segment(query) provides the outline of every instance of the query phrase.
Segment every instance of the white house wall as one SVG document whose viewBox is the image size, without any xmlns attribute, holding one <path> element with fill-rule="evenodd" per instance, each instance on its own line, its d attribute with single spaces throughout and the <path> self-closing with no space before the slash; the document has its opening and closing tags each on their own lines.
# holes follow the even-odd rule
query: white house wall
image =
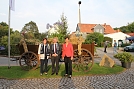
<svg viewBox="0 0 134 89">
<path fill-rule="evenodd" d="M 118 44 L 118 40 L 123 40 L 123 43 L 128 43 L 128 40 L 126 40 L 126 37 L 130 37 L 130 36 L 121 32 L 116 32 L 118 33 L 115 33 L 104 35 L 104 37 L 109 37 L 113 39 L 112 44 L 114 44 L 114 41 L 115 39 Z"/>
</svg>

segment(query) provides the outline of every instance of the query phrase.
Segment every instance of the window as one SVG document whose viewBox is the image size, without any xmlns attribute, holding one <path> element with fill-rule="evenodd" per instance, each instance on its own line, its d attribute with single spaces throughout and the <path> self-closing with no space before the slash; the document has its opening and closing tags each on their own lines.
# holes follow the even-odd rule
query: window
<svg viewBox="0 0 134 89">
<path fill-rule="evenodd" d="M 98 32 L 103 34 L 103 29 L 95 29 L 94 32 Z"/>
<path fill-rule="evenodd" d="M 103 30 L 101 28 L 99 32 L 102 33 L 103 33 Z"/>
<path fill-rule="evenodd" d="M 99 29 L 95 29 L 94 32 L 99 32 Z"/>
</svg>

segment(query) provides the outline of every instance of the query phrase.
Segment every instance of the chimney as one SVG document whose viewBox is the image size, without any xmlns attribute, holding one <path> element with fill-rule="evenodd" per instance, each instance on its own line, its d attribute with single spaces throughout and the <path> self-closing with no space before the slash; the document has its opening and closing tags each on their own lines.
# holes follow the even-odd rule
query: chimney
<svg viewBox="0 0 134 89">
<path fill-rule="evenodd" d="M 117 32 L 120 32 L 120 29 L 118 29 Z"/>
<path fill-rule="evenodd" d="M 106 23 L 104 23 L 104 28 L 106 25 Z"/>
</svg>

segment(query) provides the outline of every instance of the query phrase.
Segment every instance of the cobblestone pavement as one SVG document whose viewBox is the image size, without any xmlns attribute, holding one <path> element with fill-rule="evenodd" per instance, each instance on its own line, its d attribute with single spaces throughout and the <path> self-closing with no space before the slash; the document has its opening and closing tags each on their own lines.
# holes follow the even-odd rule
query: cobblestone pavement
<svg viewBox="0 0 134 89">
<path fill-rule="evenodd" d="M 34 79 L 20 79 L 12 80 L 4 79 L 0 79 L 0 89 L 134 89 L 134 63 L 132 63 L 132 67 L 123 72 L 119 74 L 105 75 L 97 76 L 99 75 L 92 76 L 88 76 L 76 77 L 68 78 L 64 77 L 60 78 L 50 78 Z M 101 60 L 101 56 L 100 58 L 95 58 L 95 61 L 98 62 Z M 117 64 L 119 63 L 118 60 L 117 60 L 113 58 L 113 60 L 115 60 Z M 107 54 L 111 57 L 113 57 L 112 54 L 108 53 Z M 104 53 L 97 51 L 100 53 L 102 53 L 98 55 L 104 55 Z M 101 51 L 102 51 L 102 49 L 98 49 Z"/>
<path fill-rule="evenodd" d="M 101 76 L 87 76 L 79 77 L 65 78 L 67 77 L 59 78 L 51 78 L 35 79 L 22 79 L 14 80 L 0 79 L 0 89 L 134 89 L 134 69 L 129 69 L 124 72 L 120 74 L 107 75 Z"/>
</svg>

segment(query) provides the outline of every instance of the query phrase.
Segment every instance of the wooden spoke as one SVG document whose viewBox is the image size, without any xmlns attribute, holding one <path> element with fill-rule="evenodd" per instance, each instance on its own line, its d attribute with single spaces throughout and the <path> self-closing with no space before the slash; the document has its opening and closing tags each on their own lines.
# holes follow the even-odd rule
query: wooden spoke
<svg viewBox="0 0 134 89">
<path fill-rule="evenodd" d="M 24 53 L 23 53 L 20 58 L 19 61 L 19 63 L 22 69 L 25 70 L 31 70 L 35 69 L 39 66 L 39 62 L 38 57 L 35 53 L 29 51 Z"/>
<path fill-rule="evenodd" d="M 93 57 L 93 56 L 90 51 L 87 50 L 82 48 L 81 53 L 81 55 L 78 55 L 78 50 L 76 50 L 78 49 L 74 50 L 74 54 L 73 67 L 72 66 L 73 70 L 74 71 L 78 72 L 83 71 L 87 72 L 88 71 L 92 68 L 93 64 L 93 60 L 94 62 Z"/>
<path fill-rule="evenodd" d="M 34 54 L 30 54 L 30 59 L 31 59 L 35 57 Z"/>
</svg>

